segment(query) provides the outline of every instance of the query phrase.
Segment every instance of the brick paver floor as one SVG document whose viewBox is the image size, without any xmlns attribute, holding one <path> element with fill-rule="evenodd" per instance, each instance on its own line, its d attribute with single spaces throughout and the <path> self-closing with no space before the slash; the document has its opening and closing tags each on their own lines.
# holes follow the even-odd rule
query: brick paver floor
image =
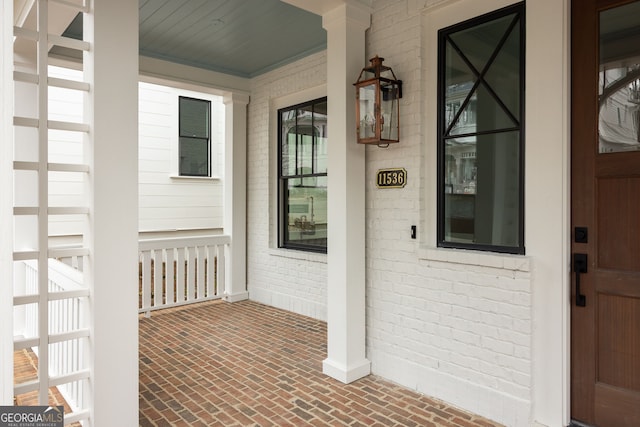
<svg viewBox="0 0 640 427">
<path fill-rule="evenodd" d="M 38 358 L 31 349 L 25 349 L 14 351 L 14 384 L 18 384 L 34 380 L 37 380 L 38 376 L 37 372 Z M 64 406 L 64 414 L 71 414 L 71 409 L 60 392 L 55 386 L 48 389 L 48 400 L 47 405 L 56 406 L 60 405 Z M 21 394 L 14 397 L 14 404 L 20 406 L 29 406 L 40 405 L 37 391 Z M 72 423 L 67 427 L 81 427 L 81 423 Z"/>
<path fill-rule="evenodd" d="M 154 312 L 150 318 L 141 318 L 139 325 L 140 343 L 140 422 L 141 426 L 368 426 L 432 426 L 492 427 L 496 424 L 371 375 L 347 385 L 322 374 L 322 361 L 326 356 L 326 323 L 249 301 L 235 303 L 214 302 L 172 310 Z"/>
</svg>

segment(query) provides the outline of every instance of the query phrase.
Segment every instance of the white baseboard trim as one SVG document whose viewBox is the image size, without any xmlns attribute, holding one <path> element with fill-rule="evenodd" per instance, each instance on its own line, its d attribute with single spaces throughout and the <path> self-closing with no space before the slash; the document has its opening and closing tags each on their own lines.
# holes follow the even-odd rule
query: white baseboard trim
<svg viewBox="0 0 640 427">
<path fill-rule="evenodd" d="M 347 367 L 328 358 L 323 361 L 323 373 L 337 380 L 347 384 L 369 375 L 371 372 L 371 362 L 366 359 Z"/>
<path fill-rule="evenodd" d="M 249 299 L 249 293 L 246 291 L 242 292 L 241 292 L 233 294 L 225 294 L 223 298 L 224 301 L 232 303 L 241 301 Z"/>
</svg>

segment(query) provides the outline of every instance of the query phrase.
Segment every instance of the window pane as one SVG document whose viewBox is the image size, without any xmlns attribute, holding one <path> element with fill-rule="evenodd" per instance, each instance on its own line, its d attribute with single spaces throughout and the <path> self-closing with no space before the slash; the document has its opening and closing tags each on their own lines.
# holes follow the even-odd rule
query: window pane
<svg viewBox="0 0 640 427">
<path fill-rule="evenodd" d="M 485 67 L 505 33 L 513 19 L 515 15 L 512 14 L 507 16 L 477 25 L 471 27 L 451 34 L 450 36 L 452 40 L 473 65 L 477 72 L 481 72 Z"/>
<path fill-rule="evenodd" d="M 191 98 L 179 97 L 180 116 L 179 120 L 180 136 L 186 137 L 209 138 L 210 120 L 210 102 Z"/>
<path fill-rule="evenodd" d="M 599 113 L 599 153 L 607 153 L 633 151 L 640 150 L 640 48 L 637 43 L 625 41 L 632 34 L 637 34 L 640 30 L 640 3 L 635 2 L 630 4 L 606 10 L 600 13 L 600 25 L 599 44 L 600 48 L 599 83 L 600 108 Z"/>
<path fill-rule="evenodd" d="M 285 232 L 285 246 L 302 245 L 322 250 L 326 248 L 327 240 L 327 176 L 285 180 L 286 196 L 287 228 Z"/>
<path fill-rule="evenodd" d="M 443 53 L 441 66 L 439 103 L 440 115 L 439 172 L 440 176 L 438 244 L 442 246 L 485 249 L 503 252 L 524 253 L 523 232 L 523 211 L 522 136 L 523 84 L 522 65 L 524 61 L 524 42 L 521 31 L 524 2 L 506 9 L 439 31 L 439 48 Z"/>
<path fill-rule="evenodd" d="M 446 49 L 446 58 L 444 82 L 445 86 L 445 125 L 447 129 L 453 123 L 470 93 L 476 80 L 475 76 L 450 43 L 447 42 Z M 458 134 L 465 133 L 470 133 L 464 128 L 457 131 Z M 456 122 L 456 127 L 461 126 L 460 122 Z"/>
<path fill-rule="evenodd" d="M 180 145 L 179 174 L 187 176 L 209 176 L 209 159 L 208 140 L 204 139 L 181 137 L 180 140 Z"/>
<path fill-rule="evenodd" d="M 286 176 L 291 176 L 296 174 L 296 148 L 297 144 L 296 123 L 296 109 L 290 110 L 280 110 L 280 135 L 281 145 L 280 149 L 281 157 L 281 175 Z"/>
<path fill-rule="evenodd" d="M 326 252 L 327 235 L 326 237 L 327 157 L 327 104 L 326 98 L 279 110 L 279 121 L 280 125 L 279 144 L 280 169 L 279 180 L 279 204 L 280 208 L 279 225 L 279 245 L 286 248 Z"/>
<path fill-rule="evenodd" d="M 359 88 L 359 101 L 360 105 L 359 109 L 360 113 L 359 122 L 359 137 L 362 139 L 371 138 L 375 137 L 375 113 L 374 109 L 375 103 L 376 86 L 373 84 L 365 86 Z"/>
<path fill-rule="evenodd" d="M 444 240 L 448 242 L 470 243 L 482 245 L 519 247 L 520 243 L 519 230 L 520 171 L 519 132 L 509 132 L 465 138 L 446 140 L 445 151 Z"/>
<path fill-rule="evenodd" d="M 326 101 L 315 104 L 314 109 L 314 127 L 316 131 L 315 158 L 314 173 L 327 173 L 327 102 Z"/>
<path fill-rule="evenodd" d="M 327 159 L 328 161 L 327 152 L 327 137 L 318 137 L 316 145 L 316 162 L 315 169 L 318 173 L 322 173 L 327 174 Z"/>
<path fill-rule="evenodd" d="M 314 137 L 313 133 L 314 129 L 310 126 L 298 126 L 298 131 L 299 149 L 297 175 L 305 175 L 314 173 L 313 168 L 313 147 Z"/>
<path fill-rule="evenodd" d="M 504 35 L 493 31 L 499 29 L 503 31 L 508 28 L 503 21 L 499 26 L 480 26 L 485 31 L 489 31 L 488 38 L 496 43 L 489 49 L 485 46 L 486 61 L 496 52 L 496 57 L 489 67 L 484 78 L 474 91 L 470 94 L 477 80 L 476 76 L 460 54 L 450 42 L 446 43 L 445 87 L 446 91 L 445 123 L 447 127 L 455 121 L 450 131 L 452 136 L 497 129 L 509 129 L 517 126 L 520 114 L 520 64 L 519 49 L 520 43 L 519 23 L 514 26 L 502 47 L 497 44 Z M 466 39 L 469 35 L 480 36 L 481 31 L 462 31 L 463 37 L 458 34 L 451 35 L 452 39 L 468 47 L 474 44 Z M 513 15 L 510 16 L 507 24 L 513 21 Z M 477 64 L 479 54 L 474 52 Z M 484 61 L 477 65 L 488 66 Z M 467 61 L 472 62 L 471 57 L 466 57 Z"/>
<path fill-rule="evenodd" d="M 518 22 L 514 27 L 502 48 L 501 48 L 492 65 L 485 76 L 485 81 L 497 95 L 501 102 L 506 106 L 509 111 L 516 119 L 520 120 L 520 92 L 519 88 L 520 80 L 520 58 L 519 54 L 520 40 L 520 23 Z"/>
<path fill-rule="evenodd" d="M 497 101 L 495 97 L 488 91 L 484 85 L 480 85 L 472 95 L 470 100 L 459 116 L 450 132 L 451 135 L 460 135 L 477 132 L 481 132 L 504 129 L 509 129 L 519 126 L 513 119 Z"/>
</svg>

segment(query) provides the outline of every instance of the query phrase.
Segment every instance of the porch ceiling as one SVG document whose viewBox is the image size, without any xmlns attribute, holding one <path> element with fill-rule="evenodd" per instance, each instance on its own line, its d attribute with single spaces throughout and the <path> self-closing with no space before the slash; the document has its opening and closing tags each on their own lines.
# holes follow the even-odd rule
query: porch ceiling
<svg viewBox="0 0 640 427">
<path fill-rule="evenodd" d="M 308 55 L 326 49 L 326 33 L 322 26 L 322 17 L 278 0 L 139 0 L 139 46 L 141 55 L 247 78 L 258 75 Z M 82 38 L 82 16 L 78 15 L 65 30 L 65 35 L 76 38 Z M 63 53 L 55 48 L 52 53 Z"/>
</svg>

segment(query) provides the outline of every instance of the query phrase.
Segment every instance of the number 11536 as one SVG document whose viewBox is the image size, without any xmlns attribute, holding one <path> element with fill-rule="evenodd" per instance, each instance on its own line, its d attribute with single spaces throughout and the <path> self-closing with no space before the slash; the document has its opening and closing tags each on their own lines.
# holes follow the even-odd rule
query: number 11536
<svg viewBox="0 0 640 427">
<path fill-rule="evenodd" d="M 401 188 L 406 185 L 407 177 L 407 171 L 403 168 L 395 168 L 391 169 L 386 169 L 378 170 L 377 175 L 377 179 L 376 183 L 379 188 Z"/>
</svg>

